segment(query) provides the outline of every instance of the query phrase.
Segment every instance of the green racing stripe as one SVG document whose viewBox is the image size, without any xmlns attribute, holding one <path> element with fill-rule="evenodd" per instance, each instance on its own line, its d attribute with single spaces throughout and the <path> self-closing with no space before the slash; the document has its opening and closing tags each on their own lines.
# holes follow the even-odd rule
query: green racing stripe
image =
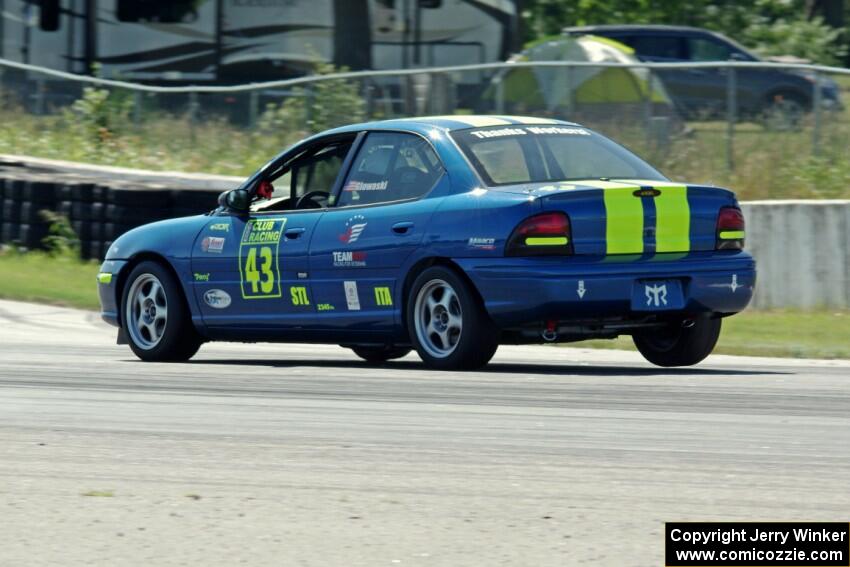
<svg viewBox="0 0 850 567">
<path fill-rule="evenodd" d="M 683 186 L 665 186 L 657 188 L 661 193 L 654 198 L 656 213 L 656 253 L 690 251 L 690 207 L 688 202 L 687 187 Z"/>
<path fill-rule="evenodd" d="M 644 216 L 642 200 L 633 195 L 634 187 L 603 188 L 603 195 L 606 214 L 606 254 L 641 254 L 644 250 L 643 232 L 644 228 Z"/>
</svg>

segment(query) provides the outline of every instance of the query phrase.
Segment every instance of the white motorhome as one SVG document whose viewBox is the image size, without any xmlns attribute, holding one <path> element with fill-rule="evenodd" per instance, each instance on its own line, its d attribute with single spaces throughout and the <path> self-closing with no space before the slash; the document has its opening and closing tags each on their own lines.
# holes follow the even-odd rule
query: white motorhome
<svg viewBox="0 0 850 567">
<path fill-rule="evenodd" d="M 270 80 L 303 75 L 317 59 L 354 69 L 390 69 L 499 61 L 504 60 L 516 44 L 517 0 L 0 0 L 0 58 L 77 73 L 91 73 L 95 67 L 101 77 L 160 83 L 228 83 Z"/>
</svg>

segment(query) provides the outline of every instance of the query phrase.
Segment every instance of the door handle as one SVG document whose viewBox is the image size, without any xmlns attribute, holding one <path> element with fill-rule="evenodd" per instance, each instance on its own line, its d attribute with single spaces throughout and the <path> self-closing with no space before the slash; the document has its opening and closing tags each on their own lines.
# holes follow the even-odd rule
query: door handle
<svg viewBox="0 0 850 567">
<path fill-rule="evenodd" d="M 306 229 L 302 227 L 297 228 L 293 228 L 287 229 L 284 233 L 287 239 L 296 239 L 300 237 L 304 233 Z"/>
<path fill-rule="evenodd" d="M 409 221 L 402 221 L 404 222 L 399 222 L 392 225 L 392 229 L 394 233 L 401 235 L 407 234 L 414 225 L 414 223 Z"/>
</svg>

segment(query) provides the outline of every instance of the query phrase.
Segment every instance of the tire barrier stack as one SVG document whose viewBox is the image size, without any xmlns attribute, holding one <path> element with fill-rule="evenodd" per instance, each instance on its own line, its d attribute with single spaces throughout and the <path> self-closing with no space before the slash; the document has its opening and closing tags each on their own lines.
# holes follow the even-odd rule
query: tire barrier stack
<svg viewBox="0 0 850 567">
<path fill-rule="evenodd" d="M 203 188 L 173 188 L 164 183 L 121 180 L 111 181 L 102 177 L 89 177 L 75 173 L 35 172 L 11 168 L 0 170 L 0 243 L 30 249 L 43 249 L 43 239 L 49 234 L 50 224 L 42 211 L 58 213 L 67 219 L 80 242 L 81 256 L 85 259 L 101 260 L 113 241 L 132 228 L 159 220 L 205 213 L 215 208 L 220 191 Z"/>
</svg>

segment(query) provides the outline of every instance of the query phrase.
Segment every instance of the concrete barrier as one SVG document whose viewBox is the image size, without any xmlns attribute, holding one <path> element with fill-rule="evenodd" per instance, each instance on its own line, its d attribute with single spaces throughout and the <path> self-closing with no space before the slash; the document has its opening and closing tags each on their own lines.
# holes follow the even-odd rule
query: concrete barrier
<svg viewBox="0 0 850 567">
<path fill-rule="evenodd" d="M 785 201 L 758 201 L 741 203 L 747 222 L 746 248 L 755 256 L 758 263 L 758 280 L 752 307 L 760 309 L 777 308 L 850 308 L 850 200 L 789 200 Z"/>
</svg>

